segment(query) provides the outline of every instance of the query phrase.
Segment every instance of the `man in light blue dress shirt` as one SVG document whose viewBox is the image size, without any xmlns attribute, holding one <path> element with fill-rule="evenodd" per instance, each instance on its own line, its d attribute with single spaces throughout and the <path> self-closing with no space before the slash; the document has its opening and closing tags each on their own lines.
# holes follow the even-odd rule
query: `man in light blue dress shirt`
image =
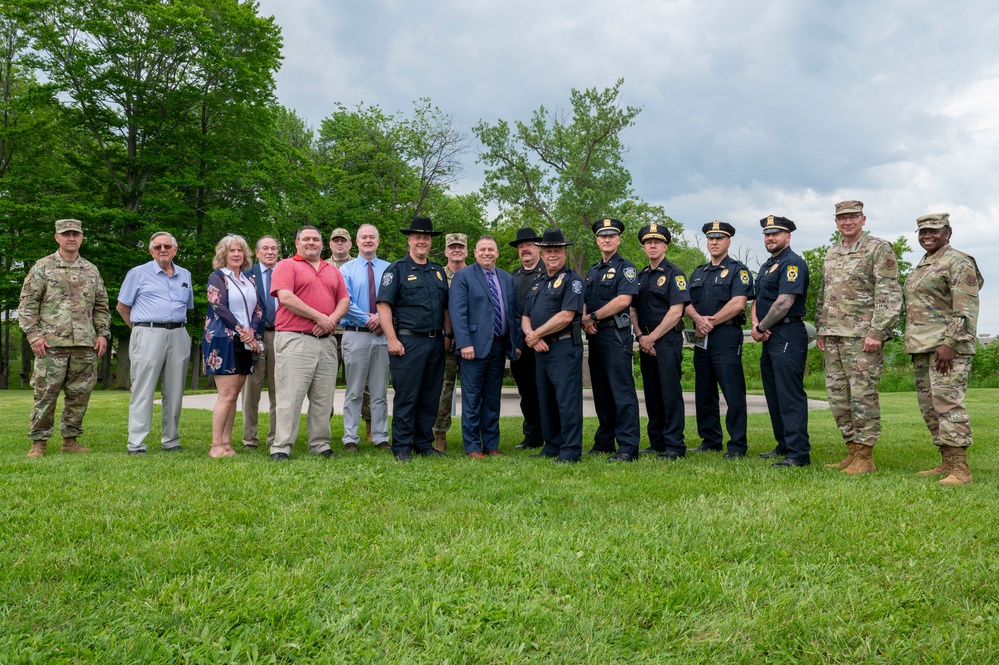
<svg viewBox="0 0 999 665">
<path fill-rule="evenodd" d="M 129 405 L 128 454 L 146 454 L 145 440 L 151 428 L 154 394 L 157 382 L 161 379 L 162 405 L 161 445 L 164 451 L 176 452 L 181 450 L 178 428 L 185 380 L 191 349 L 191 339 L 185 327 L 187 312 L 194 307 L 191 273 L 172 262 L 178 250 L 176 239 L 168 232 L 156 232 L 150 239 L 149 250 L 153 260 L 129 270 L 121 287 L 116 308 L 126 324 L 132 329 L 129 347 L 132 392 Z"/>
<path fill-rule="evenodd" d="M 361 225 L 355 239 L 359 256 L 340 267 L 350 298 L 350 308 L 341 323 L 343 327 L 342 354 L 345 369 L 346 389 L 344 404 L 344 427 L 343 444 L 346 452 L 356 452 L 360 441 L 358 433 L 365 387 L 369 389 L 371 418 L 370 433 L 376 447 L 390 450 L 388 428 L 387 391 L 389 380 L 389 365 L 387 341 L 381 327 L 375 301 L 375 293 L 389 262 L 376 257 L 379 240 L 378 230 L 373 225 Z"/>
<path fill-rule="evenodd" d="M 272 270 L 279 260 L 279 250 L 277 240 L 271 236 L 263 236 L 256 242 L 255 253 L 258 262 L 252 266 L 249 272 L 255 283 L 257 294 L 257 300 L 263 311 L 264 333 L 264 345 L 253 372 L 248 376 L 242 391 L 243 436 L 242 441 L 245 449 L 256 449 L 260 444 L 258 428 L 259 400 L 265 380 L 268 384 L 268 395 L 270 419 L 266 442 L 268 447 L 274 443 L 276 428 L 276 396 L 274 340 L 274 319 L 277 308 L 277 299 L 269 293 Z"/>
</svg>

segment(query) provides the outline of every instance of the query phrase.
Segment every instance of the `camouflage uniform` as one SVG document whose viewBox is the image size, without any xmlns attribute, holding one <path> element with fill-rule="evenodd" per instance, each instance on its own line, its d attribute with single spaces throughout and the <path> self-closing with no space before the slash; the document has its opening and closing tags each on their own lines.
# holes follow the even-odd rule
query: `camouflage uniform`
<svg viewBox="0 0 999 665">
<path fill-rule="evenodd" d="M 44 338 L 49 347 L 43 357 L 36 358 L 31 384 L 34 390 L 34 405 L 30 418 L 29 440 L 46 442 L 53 434 L 55 408 L 60 389 L 65 391 L 65 401 L 61 422 L 61 435 L 68 440 L 82 435 L 82 423 L 97 376 L 97 352 L 94 348 L 98 336 L 109 336 L 110 317 L 108 296 L 100 274 L 93 264 L 80 257 L 72 263 L 66 261 L 56 252 L 39 260 L 30 270 L 21 290 L 18 314 L 20 326 L 29 344 Z"/>
<path fill-rule="evenodd" d="M 947 245 L 932 254 L 924 256 L 905 282 L 906 310 L 905 350 L 912 355 L 918 404 L 935 446 L 966 448 L 972 443 L 969 415 L 963 403 L 973 358 L 976 351 L 976 335 L 979 310 L 979 291 L 985 283 L 974 258 Z M 935 369 L 934 354 L 941 345 L 952 347 L 955 353 L 952 369 L 945 375 Z"/>
<path fill-rule="evenodd" d="M 883 341 L 888 339 L 901 314 L 902 299 L 896 256 L 890 242 L 864 234 L 850 246 L 839 243 L 830 248 L 826 255 L 816 306 L 816 333 L 825 340 L 824 360 L 828 403 L 845 441 L 874 447 L 881 433 L 878 383 L 883 370 L 884 348 L 874 352 L 863 351 L 865 337 Z"/>
</svg>

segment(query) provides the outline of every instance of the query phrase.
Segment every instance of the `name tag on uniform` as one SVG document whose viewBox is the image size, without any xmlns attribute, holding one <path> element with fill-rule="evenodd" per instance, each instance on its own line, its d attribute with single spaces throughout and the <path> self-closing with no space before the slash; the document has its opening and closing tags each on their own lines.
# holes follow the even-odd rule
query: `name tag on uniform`
<svg viewBox="0 0 999 665">
<path fill-rule="evenodd" d="M 408 281 L 413 281 L 417 280 L 417 276 L 415 275 L 409 275 L 408 277 Z"/>
</svg>

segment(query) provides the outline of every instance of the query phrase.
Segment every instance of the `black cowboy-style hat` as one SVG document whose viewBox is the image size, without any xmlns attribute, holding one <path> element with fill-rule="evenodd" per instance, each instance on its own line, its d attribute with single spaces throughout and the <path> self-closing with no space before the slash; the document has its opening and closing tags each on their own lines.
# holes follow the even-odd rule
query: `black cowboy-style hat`
<svg viewBox="0 0 999 665">
<path fill-rule="evenodd" d="M 437 236 L 442 234 L 442 231 L 434 231 L 431 219 L 427 217 L 415 217 L 411 222 L 409 229 L 401 229 L 400 232 L 406 236 L 416 233 L 427 234 L 433 236 Z"/>
<path fill-rule="evenodd" d="M 541 239 L 533 229 L 529 227 L 523 227 L 517 230 L 516 239 L 508 243 L 512 247 L 518 247 L 521 242 L 535 242 Z"/>
<path fill-rule="evenodd" d="M 545 230 L 541 239 L 534 243 L 540 247 L 566 247 L 574 244 L 573 242 L 565 240 L 562 230 L 558 228 L 549 228 Z"/>
</svg>

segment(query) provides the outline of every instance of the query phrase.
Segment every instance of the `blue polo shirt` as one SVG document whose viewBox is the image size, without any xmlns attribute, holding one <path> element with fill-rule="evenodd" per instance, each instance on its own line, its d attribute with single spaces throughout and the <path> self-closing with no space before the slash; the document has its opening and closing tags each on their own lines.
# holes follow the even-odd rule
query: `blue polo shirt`
<svg viewBox="0 0 999 665">
<path fill-rule="evenodd" d="M 174 276 L 168 276 L 155 260 L 129 270 L 119 292 L 118 301 L 132 308 L 130 318 L 133 323 L 143 323 L 186 322 L 186 312 L 194 307 L 191 275 L 189 271 L 174 264 Z"/>
</svg>

